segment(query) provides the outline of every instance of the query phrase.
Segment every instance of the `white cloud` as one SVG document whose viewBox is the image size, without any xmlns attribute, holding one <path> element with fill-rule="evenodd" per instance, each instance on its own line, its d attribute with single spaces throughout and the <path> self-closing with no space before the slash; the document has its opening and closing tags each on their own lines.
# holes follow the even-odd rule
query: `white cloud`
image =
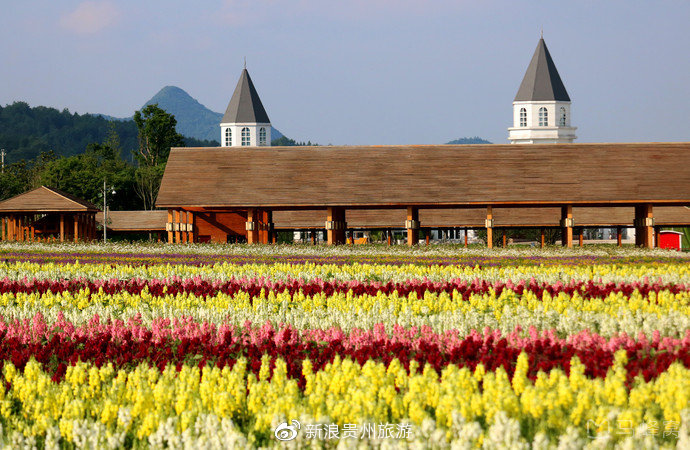
<svg viewBox="0 0 690 450">
<path fill-rule="evenodd" d="M 91 34 L 96 33 L 116 23 L 120 16 L 120 13 L 114 5 L 108 1 L 84 1 L 73 11 L 61 17 L 60 22 L 61 26 L 66 29 L 78 34 Z"/>
</svg>

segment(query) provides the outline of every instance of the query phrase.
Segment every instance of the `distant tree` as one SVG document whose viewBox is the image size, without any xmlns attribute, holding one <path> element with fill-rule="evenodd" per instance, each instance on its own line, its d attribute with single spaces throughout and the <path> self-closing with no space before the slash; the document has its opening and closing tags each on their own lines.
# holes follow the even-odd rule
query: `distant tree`
<svg viewBox="0 0 690 450">
<path fill-rule="evenodd" d="M 220 143 L 215 140 L 207 140 L 192 138 L 184 135 L 184 147 L 220 147 Z"/>
<path fill-rule="evenodd" d="M 30 170 L 26 162 L 24 160 L 11 164 L 6 164 L 3 171 L 0 174 L 0 200 L 4 200 L 24 192 L 30 188 Z"/>
<path fill-rule="evenodd" d="M 184 139 L 176 130 L 177 121 L 173 115 L 169 114 L 164 110 L 158 107 L 156 103 L 147 106 L 140 111 L 136 111 L 134 115 L 134 121 L 137 127 L 138 131 L 139 148 L 135 156 L 140 165 L 149 166 L 155 166 L 166 163 L 171 147 L 184 145 Z"/>
<path fill-rule="evenodd" d="M 100 206 L 102 199 L 102 188 L 104 180 L 116 189 L 116 194 L 109 201 L 109 207 L 114 210 L 123 209 L 139 209 L 140 205 L 133 201 L 136 197 L 134 190 L 134 168 L 122 159 L 118 148 L 110 147 L 116 143 L 113 135 L 102 144 L 94 143 L 88 145 L 86 151 L 82 154 L 69 157 L 53 158 L 49 156 L 38 158 L 45 161 L 37 161 L 34 169 L 36 173 L 36 185 L 45 185 L 57 188 Z"/>
<path fill-rule="evenodd" d="M 184 145 L 184 138 L 176 130 L 176 120 L 174 116 L 159 108 L 157 104 L 152 104 L 134 113 L 134 121 L 138 130 L 139 149 L 134 153 L 135 158 L 139 165 L 135 172 L 136 186 L 136 192 L 143 203 L 144 209 L 149 210 L 153 209 L 166 163 L 168 158 L 171 147 Z"/>
<path fill-rule="evenodd" d="M 271 145 L 274 146 L 318 146 L 319 144 L 309 142 L 299 142 L 289 138 L 285 136 L 281 136 L 280 138 L 272 140 Z"/>
<path fill-rule="evenodd" d="M 491 144 L 491 142 L 481 138 L 477 136 L 473 137 L 465 137 L 457 139 L 447 142 L 447 144 L 456 145 L 482 144 Z"/>
</svg>

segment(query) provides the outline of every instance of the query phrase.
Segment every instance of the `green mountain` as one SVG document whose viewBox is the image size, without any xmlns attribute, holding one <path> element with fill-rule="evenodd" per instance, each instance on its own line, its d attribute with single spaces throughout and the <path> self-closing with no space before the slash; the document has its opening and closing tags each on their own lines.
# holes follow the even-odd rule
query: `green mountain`
<svg viewBox="0 0 690 450">
<path fill-rule="evenodd" d="M 219 125 L 222 118 L 223 114 L 212 111 L 200 103 L 181 88 L 174 86 L 167 86 L 162 89 L 143 105 L 156 104 L 161 108 L 174 115 L 178 123 L 177 130 L 180 134 L 202 140 L 207 140 L 218 141 L 220 136 L 220 130 Z M 274 128 L 272 128 L 272 140 L 282 138 L 284 135 Z"/>
<path fill-rule="evenodd" d="M 214 140 L 219 140 L 220 132 L 219 124 L 223 114 L 214 112 L 207 108 L 180 88 L 173 86 L 167 86 L 163 88 L 142 106 L 142 108 L 151 104 L 156 104 L 167 112 L 174 115 L 177 121 L 177 131 L 181 134 L 199 139 Z"/>
<path fill-rule="evenodd" d="M 457 145 L 481 144 L 491 144 L 491 142 L 476 136 L 474 137 L 465 137 L 453 140 L 446 143 L 446 144 Z"/>
</svg>

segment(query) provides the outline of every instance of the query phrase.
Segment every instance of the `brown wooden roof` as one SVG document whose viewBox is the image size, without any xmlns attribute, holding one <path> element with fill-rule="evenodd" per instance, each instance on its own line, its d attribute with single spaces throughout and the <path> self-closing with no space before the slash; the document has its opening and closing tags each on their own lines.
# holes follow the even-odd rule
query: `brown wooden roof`
<svg viewBox="0 0 690 450">
<path fill-rule="evenodd" d="M 115 231 L 165 231 L 167 219 L 167 211 L 109 211 L 108 216 L 108 229 Z M 103 225 L 103 212 L 96 213 L 96 220 L 99 224 Z"/>
<path fill-rule="evenodd" d="M 409 205 L 442 207 L 484 205 L 488 204 L 557 206 L 561 204 L 588 205 L 629 204 L 648 201 L 655 204 L 690 205 L 690 143 L 645 143 L 637 144 L 458 145 L 414 146 L 176 148 L 171 151 L 157 200 L 157 207 L 230 207 L 313 208 L 329 206 L 370 207 L 388 207 Z"/>
<path fill-rule="evenodd" d="M 493 208 L 494 227 L 559 227 L 561 208 L 550 208 Z M 421 227 L 485 227 L 486 208 L 476 209 L 420 209 L 419 214 Z M 634 217 L 634 207 L 574 207 L 573 216 L 576 226 L 599 227 L 632 226 Z M 377 210 L 346 210 L 346 221 L 349 228 L 403 228 L 406 217 L 406 211 L 393 209 Z M 323 228 L 326 217 L 326 211 L 299 210 L 297 211 L 274 211 L 273 216 L 275 227 L 279 229 L 294 229 Z M 690 226 L 690 207 L 654 207 L 653 212 L 656 226 Z"/>
<path fill-rule="evenodd" d="M 37 188 L 0 202 L 0 212 L 85 212 L 89 211 L 94 212 L 100 210 L 96 205 L 54 188 L 42 186 Z"/>
</svg>

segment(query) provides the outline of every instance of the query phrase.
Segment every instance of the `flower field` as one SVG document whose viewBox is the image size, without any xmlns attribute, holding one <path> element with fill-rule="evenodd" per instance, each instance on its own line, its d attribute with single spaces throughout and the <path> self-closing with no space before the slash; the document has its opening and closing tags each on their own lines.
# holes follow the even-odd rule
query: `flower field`
<svg viewBox="0 0 690 450">
<path fill-rule="evenodd" d="M 443 246 L 416 249 L 253 246 L 0 245 L 0 440 L 9 447 L 86 448 L 251 448 L 260 447 L 371 448 L 690 448 L 690 259 L 685 253 L 633 250 L 482 250 Z"/>
</svg>

